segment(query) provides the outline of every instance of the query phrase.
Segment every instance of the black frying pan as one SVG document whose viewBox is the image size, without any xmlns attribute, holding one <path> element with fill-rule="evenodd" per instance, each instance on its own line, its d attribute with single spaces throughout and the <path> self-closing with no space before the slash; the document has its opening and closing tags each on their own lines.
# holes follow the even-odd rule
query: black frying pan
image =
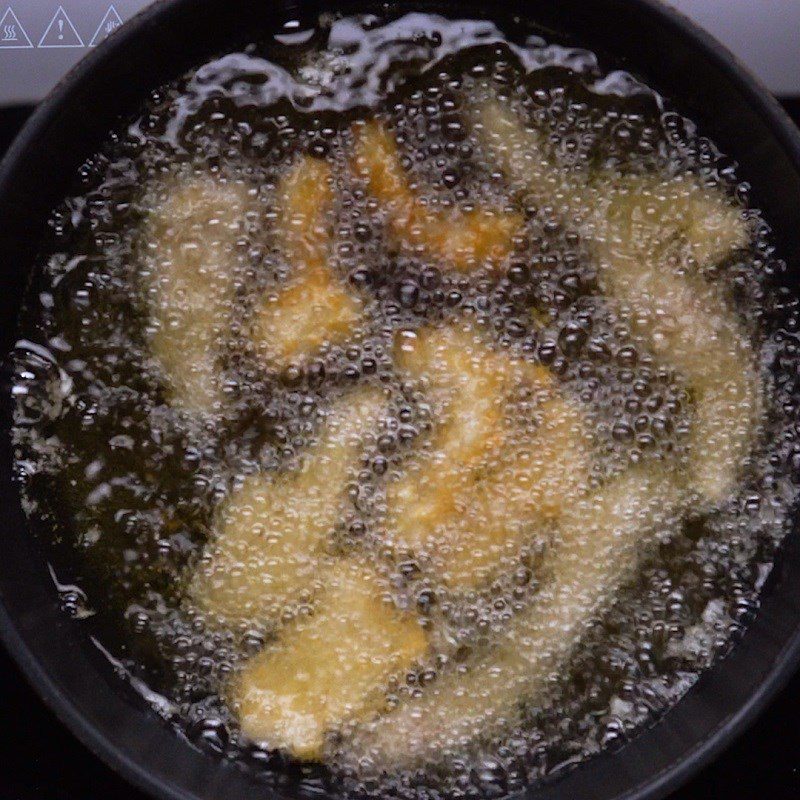
<svg viewBox="0 0 800 800">
<path fill-rule="evenodd" d="M 210 55 L 275 29 L 288 19 L 313 18 L 323 9 L 346 12 L 380 10 L 378 3 L 275 0 L 269 3 L 240 0 L 171 0 L 147 9 L 85 58 L 37 109 L 0 166 L 0 352 L 8 353 L 17 337 L 15 321 L 49 212 L 65 197 L 81 163 L 96 150 L 110 128 L 144 101 L 148 91 Z M 0 444 L 0 503 L 4 520 L 0 562 L 0 636 L 36 690 L 80 739 L 124 776 L 158 798 L 192 800 L 270 798 L 270 792 L 238 768 L 221 763 L 182 740 L 118 678 L 61 610 L 42 552 L 29 534 L 11 476 L 10 403 L 7 380 L 3 390 Z M 789 266 L 786 281 L 795 293 L 800 282 L 800 134 L 768 93 L 720 45 L 679 14 L 651 0 L 527 0 L 490 13 L 517 14 L 542 28 L 547 39 L 588 47 L 601 55 L 607 66 L 619 66 L 640 75 L 740 163 L 739 176 L 752 184 L 752 201 L 775 227 L 774 239 Z M 747 727 L 799 664 L 800 649 L 800 535 L 791 533 L 766 588 L 762 609 L 732 654 L 712 668 L 673 710 L 617 753 L 602 755 L 529 795 L 540 800 L 654 800 L 674 789 Z M 431 10 L 466 17 L 487 17 L 486 4 L 471 0 L 424 2 L 392 3 L 392 10 Z"/>
</svg>

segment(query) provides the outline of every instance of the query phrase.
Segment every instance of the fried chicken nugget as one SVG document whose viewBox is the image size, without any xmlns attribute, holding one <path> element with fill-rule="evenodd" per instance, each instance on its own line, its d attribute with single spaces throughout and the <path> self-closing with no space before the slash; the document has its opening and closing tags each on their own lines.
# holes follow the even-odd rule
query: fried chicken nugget
<svg viewBox="0 0 800 800">
<path fill-rule="evenodd" d="M 362 318 L 363 304 L 360 298 L 348 292 L 327 263 L 331 255 L 332 240 L 329 217 L 334 200 L 331 167 L 327 162 L 307 156 L 300 159 L 284 177 L 279 187 L 280 211 L 278 223 L 279 243 L 293 271 L 288 283 L 265 296 L 255 312 L 253 324 L 253 336 L 258 350 L 267 362 L 278 367 L 306 359 L 326 344 L 340 343 L 352 336 Z"/>
<path fill-rule="evenodd" d="M 376 434 L 375 429 L 386 406 L 385 398 L 376 388 L 360 387 L 337 400 L 328 412 L 318 443 L 311 448 L 299 471 L 252 475 L 228 497 L 217 515 L 215 531 L 192 578 L 189 596 L 207 615 L 226 624 L 263 624 L 275 619 L 289 602 L 313 585 L 322 547 L 341 515 L 346 498 L 347 481 L 368 438 Z"/>
<path fill-rule="evenodd" d="M 169 188 L 167 199 L 152 211 L 145 227 L 143 251 L 146 269 L 149 273 L 152 318 L 157 327 L 152 339 L 152 352 L 165 373 L 171 401 L 189 411 L 210 413 L 220 409 L 222 401 L 221 372 L 218 360 L 222 342 L 227 333 L 236 265 L 235 243 L 243 233 L 245 218 L 250 202 L 247 187 L 240 183 L 226 182 L 209 175 L 176 180 Z"/>
<path fill-rule="evenodd" d="M 497 209 L 477 208 L 473 210 L 448 212 L 430 210 L 416 198 L 402 167 L 396 143 L 389 132 L 379 122 L 371 121 L 357 126 L 355 133 L 356 139 L 354 163 L 355 171 L 368 181 L 369 191 L 386 206 L 391 231 L 398 240 L 411 246 L 419 245 L 460 271 L 468 271 L 484 265 L 497 265 L 511 252 L 513 236 L 522 226 L 522 215 Z"/>
<path fill-rule="evenodd" d="M 379 710 L 385 702 L 385 684 L 391 676 L 408 668 L 427 651 L 426 635 L 415 616 L 401 612 L 381 596 L 383 589 L 376 575 L 358 561 L 347 560 L 335 563 L 325 575 L 325 589 L 317 596 L 315 613 L 298 619 L 282 630 L 278 640 L 246 664 L 232 685 L 233 705 L 245 734 L 272 747 L 279 747 L 302 759 L 316 759 L 320 757 L 327 732 L 343 722 L 367 717 Z"/>
<path fill-rule="evenodd" d="M 395 768 L 461 755 L 472 743 L 518 723 L 522 702 L 543 702 L 549 686 L 588 626 L 612 600 L 620 585 L 632 574 L 642 552 L 660 528 L 668 526 L 681 507 L 682 495 L 674 475 L 663 467 L 637 467 L 608 481 L 605 485 L 564 510 L 558 535 L 547 553 L 542 588 L 528 608 L 514 616 L 493 647 L 481 650 L 463 665 L 452 666 L 420 694 L 404 701 L 394 710 L 353 729 L 344 757 L 369 757 L 378 768 Z"/>
<path fill-rule="evenodd" d="M 737 475 L 752 446 L 754 433 L 761 407 L 761 386 L 750 341 L 721 292 L 698 273 L 698 268 L 713 265 L 748 244 L 749 231 L 739 209 L 719 192 L 702 187 L 695 178 L 684 176 L 669 181 L 651 176 L 626 178 L 616 184 L 600 220 L 595 248 L 603 266 L 601 276 L 605 291 L 628 307 L 634 326 L 652 350 L 682 373 L 693 396 L 694 414 L 690 444 L 689 466 L 693 483 L 704 499 L 713 504 L 721 502 L 736 484 Z"/>
<path fill-rule="evenodd" d="M 577 207 L 581 206 L 582 194 L 577 188 L 576 179 L 554 163 L 547 149 L 545 136 L 534 127 L 524 125 L 509 103 L 490 98 L 485 100 L 472 109 L 470 115 L 477 132 L 479 140 L 491 158 L 491 163 L 501 170 L 514 194 L 523 195 L 539 204 L 552 204 L 556 207 Z"/>
<path fill-rule="evenodd" d="M 738 206 L 717 189 L 706 188 L 692 175 L 670 179 L 657 175 L 619 177 L 599 175 L 590 184 L 588 175 L 569 173 L 559 167 L 547 153 L 540 132 L 524 126 L 512 108 L 489 99 L 474 112 L 485 147 L 519 193 L 531 193 L 540 200 L 562 208 L 591 243 L 602 268 L 601 279 L 605 292 L 628 308 L 637 331 L 651 349 L 682 372 L 694 399 L 694 421 L 691 435 L 690 474 L 700 495 L 710 504 L 720 503 L 730 492 L 751 446 L 761 406 L 761 385 L 752 348 L 733 311 L 720 291 L 702 277 L 702 270 L 719 263 L 748 244 L 751 231 Z"/>
<path fill-rule="evenodd" d="M 411 378 L 427 381 L 427 393 L 436 410 L 436 428 L 429 446 L 409 465 L 400 480 L 387 486 L 387 529 L 397 549 L 426 555 L 444 582 L 457 588 L 471 588 L 488 580 L 502 564 L 519 555 L 521 547 L 545 521 L 555 519 L 574 498 L 586 476 L 588 449 L 580 410 L 557 393 L 548 370 L 509 355 L 491 350 L 471 328 L 450 326 L 401 334 L 396 349 L 396 362 Z M 513 422 L 507 418 L 510 399 L 524 390 L 537 395 L 540 423 L 533 437 L 515 430 Z"/>
</svg>

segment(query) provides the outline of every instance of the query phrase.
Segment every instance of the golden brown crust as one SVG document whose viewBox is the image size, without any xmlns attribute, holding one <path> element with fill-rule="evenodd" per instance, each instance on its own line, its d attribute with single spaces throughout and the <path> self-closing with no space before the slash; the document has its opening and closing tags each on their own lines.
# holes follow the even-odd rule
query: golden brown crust
<svg viewBox="0 0 800 800">
<path fill-rule="evenodd" d="M 506 353 L 492 350 L 470 326 L 448 326 L 399 335 L 396 347 L 398 366 L 414 379 L 422 381 L 437 418 L 432 439 L 387 491 L 387 531 L 396 549 L 422 555 L 433 565 L 442 581 L 455 588 L 472 588 L 495 576 L 501 565 L 519 557 L 522 546 L 542 536 L 546 523 L 557 518 L 564 505 L 574 498 L 587 473 L 588 449 L 582 416 L 576 407 L 559 395 L 547 370 Z M 534 433 L 522 431 L 508 413 L 513 396 L 525 391 L 535 397 L 539 423 Z"/>
<path fill-rule="evenodd" d="M 227 624 L 267 625 L 274 622 L 288 604 L 313 585 L 323 546 L 341 515 L 346 497 L 346 482 L 368 437 L 373 434 L 386 406 L 381 391 L 367 387 L 362 387 L 339 399 L 329 411 L 319 441 L 308 453 L 301 469 L 292 472 L 252 475 L 228 497 L 217 514 L 215 530 L 194 573 L 190 587 L 191 599 L 210 619 Z"/>
<path fill-rule="evenodd" d="M 384 696 L 383 688 L 390 676 L 407 669 L 427 651 L 427 639 L 415 616 L 399 611 L 382 597 L 383 588 L 374 573 L 356 561 L 339 561 L 329 568 L 325 576 L 325 588 L 317 598 L 315 611 L 309 617 L 301 617 L 283 629 L 277 641 L 247 663 L 235 680 L 232 689 L 235 708 L 245 734 L 272 747 L 284 748 L 300 759 L 318 759 L 321 755 L 327 732 L 343 722 L 366 718 L 380 710 Z"/>
<path fill-rule="evenodd" d="M 235 243 L 242 234 L 247 210 L 250 203 L 246 186 L 206 176 L 175 180 L 167 189 L 167 197 L 151 214 L 145 229 L 144 258 L 150 275 L 151 309 L 157 328 L 152 340 L 153 354 L 164 370 L 171 401 L 189 411 L 209 413 L 220 410 L 222 404 L 221 371 L 218 361 L 223 342 L 228 334 L 236 260 Z"/>
<path fill-rule="evenodd" d="M 420 246 L 456 270 L 467 271 L 483 266 L 498 266 L 511 251 L 514 235 L 521 229 L 522 219 L 520 214 L 497 209 L 483 208 L 445 212 L 432 210 L 421 204 L 412 191 L 400 161 L 396 143 L 389 132 L 378 122 L 370 121 L 355 128 L 356 140 L 354 162 L 355 172 L 366 180 L 369 190 L 386 208 L 390 228 L 395 238 L 409 247 Z"/>
<path fill-rule="evenodd" d="M 354 335 L 363 316 L 363 303 L 359 297 L 349 292 L 330 266 L 332 242 L 333 175 L 328 162 L 306 156 L 298 161 L 285 175 L 278 188 L 280 211 L 277 224 L 278 242 L 291 269 L 287 284 L 267 293 L 257 306 L 253 321 L 253 338 L 260 355 L 270 366 L 281 369 L 289 364 L 306 360 L 325 345 L 340 344 Z"/>
</svg>

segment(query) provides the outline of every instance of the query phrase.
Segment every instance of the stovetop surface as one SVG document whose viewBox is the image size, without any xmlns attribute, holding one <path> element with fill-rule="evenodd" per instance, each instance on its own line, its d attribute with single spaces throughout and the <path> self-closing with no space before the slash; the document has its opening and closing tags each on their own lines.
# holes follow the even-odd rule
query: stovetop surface
<svg viewBox="0 0 800 800">
<path fill-rule="evenodd" d="M 0 1 L 0 105 L 37 103 L 74 63 L 153 0 L 11 0 L 9 4 Z M 691 17 L 725 44 L 777 94 L 800 95 L 800 47 L 797 42 L 800 29 L 800 0 L 664 0 L 669 4 Z"/>
<path fill-rule="evenodd" d="M 131 787 L 95 757 L 64 728 L 38 698 L 7 654 L 0 647 L 0 771 L 0 800 L 148 800 L 144 794 Z M 752 727 L 731 748 L 668 800 L 800 800 L 800 677 L 799 673 Z M 0 108 L 0 157 L 30 112 L 30 106 Z M 800 97 L 783 100 L 787 109 L 800 126 L 800 101 Z M 569 800 L 593 800 L 588 797 Z"/>
</svg>

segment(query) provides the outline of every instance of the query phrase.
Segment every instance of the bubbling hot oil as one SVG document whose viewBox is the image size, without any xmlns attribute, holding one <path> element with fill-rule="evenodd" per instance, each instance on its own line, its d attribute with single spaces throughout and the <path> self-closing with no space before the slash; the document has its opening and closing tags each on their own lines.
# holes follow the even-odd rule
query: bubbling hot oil
<svg viewBox="0 0 800 800">
<path fill-rule="evenodd" d="M 496 796 L 512 792 L 621 743 L 679 699 L 752 618 L 794 502 L 800 458 L 797 395 L 800 309 L 781 283 L 783 268 L 731 162 L 655 94 L 622 72 L 603 73 L 591 53 L 528 40 L 515 45 L 492 24 L 414 14 L 387 23 L 372 17 L 324 20 L 307 36 L 282 37 L 216 59 L 154 93 L 141 113 L 83 168 L 75 194 L 53 213 L 48 249 L 30 291 L 16 361 L 16 461 L 31 522 L 47 542 L 63 604 L 129 675 L 133 686 L 198 745 L 244 762 L 265 781 L 289 791 L 325 790 L 349 796 Z"/>
</svg>

